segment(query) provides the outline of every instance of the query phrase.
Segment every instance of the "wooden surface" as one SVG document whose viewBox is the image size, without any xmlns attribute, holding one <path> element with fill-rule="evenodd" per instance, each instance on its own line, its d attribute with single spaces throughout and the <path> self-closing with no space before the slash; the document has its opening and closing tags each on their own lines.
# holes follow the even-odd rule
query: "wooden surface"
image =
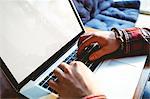
<svg viewBox="0 0 150 99">
<path fill-rule="evenodd" d="M 17 98 L 18 96 L 18 95 L 12 87 L 6 78 L 4 74 L 1 69 L 0 67 L 0 98 Z"/>
</svg>

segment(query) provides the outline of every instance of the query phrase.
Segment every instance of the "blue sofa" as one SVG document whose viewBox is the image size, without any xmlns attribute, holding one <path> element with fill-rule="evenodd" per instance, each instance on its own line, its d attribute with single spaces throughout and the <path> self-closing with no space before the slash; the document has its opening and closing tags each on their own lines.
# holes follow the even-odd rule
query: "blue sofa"
<svg viewBox="0 0 150 99">
<path fill-rule="evenodd" d="M 73 0 L 73 1 L 80 16 L 82 21 L 85 26 L 90 27 L 97 29 L 104 30 L 111 30 L 111 28 L 115 27 L 119 29 L 129 28 L 130 27 L 134 27 L 136 21 L 138 17 L 139 12 L 140 2 L 139 0 L 130 0 L 124 1 L 126 0 L 121 0 L 117 2 L 115 2 L 112 0 Z"/>
</svg>

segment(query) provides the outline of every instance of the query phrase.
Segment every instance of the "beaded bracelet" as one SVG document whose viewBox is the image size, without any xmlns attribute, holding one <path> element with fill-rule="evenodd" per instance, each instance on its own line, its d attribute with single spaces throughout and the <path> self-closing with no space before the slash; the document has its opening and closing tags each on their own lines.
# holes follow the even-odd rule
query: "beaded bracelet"
<svg viewBox="0 0 150 99">
<path fill-rule="evenodd" d="M 115 28 L 112 28 L 111 31 L 113 31 L 115 34 L 116 39 L 118 39 L 121 43 L 120 47 L 122 47 L 119 49 L 124 50 L 124 34 L 121 32 L 124 32 Z"/>
</svg>

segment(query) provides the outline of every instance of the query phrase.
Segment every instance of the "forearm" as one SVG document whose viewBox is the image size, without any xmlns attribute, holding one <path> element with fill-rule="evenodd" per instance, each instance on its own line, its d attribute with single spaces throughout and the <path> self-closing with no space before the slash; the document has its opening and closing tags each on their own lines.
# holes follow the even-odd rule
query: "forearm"
<svg viewBox="0 0 150 99">
<path fill-rule="evenodd" d="M 121 53 L 121 54 L 126 56 L 127 55 L 135 55 L 148 54 L 150 51 L 150 29 L 146 28 L 138 28 L 134 27 L 136 28 L 132 28 L 119 30 L 117 31 L 122 33 L 122 36 L 123 42 L 121 42 L 122 44 L 121 49 L 120 47 Z"/>
</svg>

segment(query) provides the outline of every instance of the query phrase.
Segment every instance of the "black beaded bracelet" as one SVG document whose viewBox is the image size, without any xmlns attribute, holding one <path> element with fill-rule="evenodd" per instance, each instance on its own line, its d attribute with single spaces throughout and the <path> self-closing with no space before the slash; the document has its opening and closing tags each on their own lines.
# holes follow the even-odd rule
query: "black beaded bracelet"
<svg viewBox="0 0 150 99">
<path fill-rule="evenodd" d="M 121 30 L 115 29 L 117 28 L 112 28 L 111 31 L 113 31 L 115 34 L 116 39 L 118 39 L 121 43 L 120 48 L 121 46 L 121 50 L 124 50 L 124 35 Z"/>
</svg>

